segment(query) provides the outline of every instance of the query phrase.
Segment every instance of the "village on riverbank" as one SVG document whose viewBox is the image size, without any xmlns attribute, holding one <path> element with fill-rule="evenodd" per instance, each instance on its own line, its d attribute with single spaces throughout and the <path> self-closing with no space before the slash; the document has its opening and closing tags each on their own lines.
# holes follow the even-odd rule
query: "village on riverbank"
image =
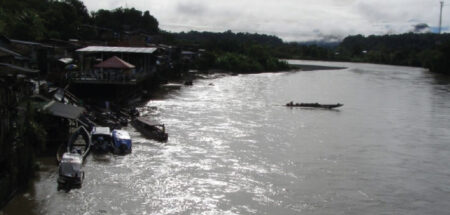
<svg viewBox="0 0 450 215">
<path fill-rule="evenodd" d="M 163 123 L 141 118 L 135 107 L 146 103 L 156 92 L 179 88 L 184 85 L 192 85 L 194 80 L 200 73 L 219 72 L 246 73 L 268 71 L 277 71 L 289 69 L 288 64 L 273 57 L 261 46 L 254 42 L 241 46 L 249 51 L 246 55 L 232 47 L 239 47 L 243 38 L 270 41 L 276 37 L 264 35 L 248 35 L 228 34 L 233 40 L 221 40 L 214 43 L 226 49 L 221 51 L 204 44 L 186 39 L 181 42 L 175 42 L 171 35 L 159 30 L 157 20 L 146 11 L 142 12 L 132 8 L 120 8 L 111 11 L 101 10 L 90 16 L 82 3 L 78 1 L 45 2 L 46 7 L 36 9 L 32 2 L 26 1 L 22 3 L 8 1 L 3 5 L 7 10 L 8 17 L 0 16 L 2 22 L 0 34 L 0 158 L 2 166 L 0 178 L 0 206 L 5 204 L 18 192 L 26 188 L 39 167 L 36 161 L 38 156 L 53 156 L 57 154 L 58 161 L 64 161 L 64 153 L 80 152 L 82 158 L 89 149 L 76 144 L 78 136 L 82 137 L 87 133 L 101 137 L 102 133 L 109 133 L 113 140 L 115 133 L 119 143 L 128 135 L 120 129 L 130 122 L 138 130 L 148 137 L 159 140 L 168 140 Z M 22 10 L 30 11 L 47 20 L 44 28 L 38 28 L 38 22 L 31 25 L 23 20 L 9 19 Z M 59 14 L 66 19 L 62 24 L 52 18 Z M 66 9 L 76 13 L 69 17 L 61 12 Z M 78 159 L 68 155 L 66 159 L 75 161 Z M 122 146 L 118 145 L 110 151 L 116 151 Z M 31 17 L 31 22 L 40 20 Z M 216 51 L 206 50 L 210 48 Z M 84 146 L 90 147 L 90 143 Z"/>
<path fill-rule="evenodd" d="M 37 42 L 11 39 L 0 35 L 0 56 L 1 142 L 1 163 L 3 167 L 0 182 L 0 200 L 5 203 L 16 192 L 27 185 L 36 168 L 35 161 L 36 156 L 44 154 L 53 154 L 63 145 L 67 143 L 77 128 L 83 127 L 90 132 L 95 126 L 102 126 L 113 129 L 119 129 L 133 119 L 139 116 L 136 106 L 149 100 L 156 90 L 163 88 L 176 88 L 183 85 L 191 85 L 197 71 L 193 69 L 195 61 L 201 57 L 205 50 L 191 47 L 177 47 L 149 42 L 149 36 L 141 32 L 130 32 L 117 39 L 97 42 L 50 40 L 46 42 Z M 159 123 L 149 123 L 138 120 L 143 131 L 159 128 Z M 179 84 L 168 83 L 174 81 Z"/>
</svg>

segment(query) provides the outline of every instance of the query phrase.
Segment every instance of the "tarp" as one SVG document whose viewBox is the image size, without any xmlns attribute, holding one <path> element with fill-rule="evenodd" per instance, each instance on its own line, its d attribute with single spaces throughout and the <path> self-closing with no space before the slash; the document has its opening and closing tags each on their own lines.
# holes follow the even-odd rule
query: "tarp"
<svg viewBox="0 0 450 215">
<path fill-rule="evenodd" d="M 114 56 L 110 58 L 94 66 L 94 67 L 99 68 L 104 68 L 121 69 L 131 69 L 135 68 L 135 66 L 123 60 L 116 56 Z"/>
<path fill-rule="evenodd" d="M 43 107 L 43 110 L 54 116 L 70 119 L 78 119 L 85 110 L 84 108 L 66 104 L 54 101 L 52 101 Z"/>
</svg>

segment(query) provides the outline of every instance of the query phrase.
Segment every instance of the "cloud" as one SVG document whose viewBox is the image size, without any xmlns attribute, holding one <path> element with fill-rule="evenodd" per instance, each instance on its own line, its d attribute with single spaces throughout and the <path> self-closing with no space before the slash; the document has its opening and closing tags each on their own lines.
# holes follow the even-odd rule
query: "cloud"
<svg viewBox="0 0 450 215">
<path fill-rule="evenodd" d="M 185 14 L 199 16 L 199 15 L 203 15 L 206 11 L 207 10 L 206 5 L 199 4 L 197 3 L 179 2 L 176 7 L 177 11 L 177 12 Z"/>
<path fill-rule="evenodd" d="M 331 40 L 344 37 L 353 34 L 381 34 L 410 32 L 412 26 L 422 23 L 425 23 L 432 27 L 437 25 L 439 10 L 439 3 L 427 0 L 325 0 L 318 1 L 314 0 L 213 0 L 135 0 L 84 0 L 89 10 L 96 10 L 100 8 L 112 9 L 120 6 L 134 7 L 141 10 L 149 10 L 158 20 L 162 29 L 170 31 L 187 31 L 191 30 L 204 31 L 225 31 L 229 29 L 236 32 L 242 32 L 263 33 L 276 35 L 287 41 L 324 40 Z M 450 11 L 444 7 L 444 19 L 446 13 Z M 448 27 L 445 18 L 443 22 L 444 27 Z"/>
</svg>

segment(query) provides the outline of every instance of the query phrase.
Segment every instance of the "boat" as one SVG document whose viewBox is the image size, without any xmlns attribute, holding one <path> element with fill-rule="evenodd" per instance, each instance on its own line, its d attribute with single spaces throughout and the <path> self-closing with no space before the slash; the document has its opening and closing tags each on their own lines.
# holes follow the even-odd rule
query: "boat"
<svg viewBox="0 0 450 215">
<path fill-rule="evenodd" d="M 183 86 L 182 84 L 172 83 L 166 83 L 168 84 L 164 84 L 160 86 L 164 89 L 168 89 L 168 90 L 172 89 L 177 90 L 177 89 L 181 89 Z"/>
<path fill-rule="evenodd" d="M 59 176 L 57 180 L 58 184 L 57 191 L 62 189 L 67 192 L 71 189 L 81 188 L 84 177 L 84 171 L 81 170 L 83 161 L 82 154 L 67 152 L 62 155 L 61 161 L 59 165 Z"/>
<path fill-rule="evenodd" d="M 128 122 L 125 118 L 115 116 L 113 113 L 109 112 L 95 112 L 95 122 L 100 125 L 107 127 L 114 128 L 121 128 L 122 126 L 126 126 Z"/>
<path fill-rule="evenodd" d="M 317 108 L 330 109 L 337 108 L 342 106 L 344 105 L 339 103 L 335 104 L 328 104 L 310 103 L 293 103 L 292 101 L 286 104 L 287 107 L 298 107 L 313 108 Z"/>
<path fill-rule="evenodd" d="M 60 147 L 58 148 L 56 157 L 58 162 L 61 162 L 63 154 L 68 152 L 80 154 L 81 155 L 83 160 L 86 158 L 90 151 L 91 143 L 91 136 L 89 132 L 87 131 L 85 127 L 81 126 L 80 126 L 72 132 L 72 134 L 69 138 L 68 142 L 60 145 Z"/>
<path fill-rule="evenodd" d="M 142 117 L 138 117 L 131 122 L 131 125 L 134 127 L 141 133 L 145 136 L 149 138 L 154 139 L 158 141 L 167 141 L 168 139 L 168 135 L 165 131 L 165 125 L 159 123 L 153 122 Z"/>
<path fill-rule="evenodd" d="M 83 160 L 86 158 L 90 151 L 91 143 L 91 138 L 90 134 L 86 129 L 85 127 L 81 126 L 77 128 L 70 138 L 67 145 L 67 152 L 77 153 L 81 155 Z"/>
<path fill-rule="evenodd" d="M 58 191 L 62 189 L 66 190 L 67 192 L 71 189 L 77 188 L 81 188 L 82 183 L 84 179 L 84 171 L 81 170 L 84 161 L 90 151 L 91 143 L 91 137 L 89 133 L 85 127 L 81 126 L 74 130 L 67 143 L 61 145 L 58 150 L 57 155 L 57 159 L 59 163 L 59 176 L 57 180 L 58 184 Z"/>
<path fill-rule="evenodd" d="M 120 130 L 116 129 L 112 131 L 112 149 L 113 153 L 118 154 L 126 154 L 131 153 L 132 149 L 132 141 L 128 132 L 124 130 Z"/>
<path fill-rule="evenodd" d="M 92 151 L 96 153 L 106 153 L 111 151 L 111 147 L 112 135 L 109 127 L 94 127 L 91 132 L 91 143 Z"/>
</svg>

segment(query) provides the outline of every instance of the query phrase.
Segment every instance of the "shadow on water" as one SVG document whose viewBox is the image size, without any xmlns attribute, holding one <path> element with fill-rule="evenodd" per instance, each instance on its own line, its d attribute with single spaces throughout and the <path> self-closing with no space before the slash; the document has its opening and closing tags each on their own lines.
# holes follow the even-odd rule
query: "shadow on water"
<svg viewBox="0 0 450 215">
<path fill-rule="evenodd" d="M 8 203 L 7 207 L 3 208 L 0 214 L 11 215 L 20 214 L 39 215 L 44 213 L 39 211 L 41 199 L 39 199 L 37 190 L 38 182 L 48 180 L 50 176 L 49 173 L 57 171 L 57 164 L 55 157 L 51 156 L 46 157 L 42 157 L 38 159 L 39 165 L 39 169 L 36 173 L 35 177 L 30 183 L 26 191 L 24 192 L 20 192 Z M 56 178 L 54 178 L 54 183 L 56 184 Z M 56 185 L 55 189 L 56 192 Z"/>
<path fill-rule="evenodd" d="M 443 96 L 447 96 L 447 98 L 450 97 L 450 94 L 448 94 L 450 91 L 450 75 L 436 74 L 430 74 L 431 77 L 433 82 L 433 90 L 434 90 L 439 94 L 443 93 Z"/>
</svg>

